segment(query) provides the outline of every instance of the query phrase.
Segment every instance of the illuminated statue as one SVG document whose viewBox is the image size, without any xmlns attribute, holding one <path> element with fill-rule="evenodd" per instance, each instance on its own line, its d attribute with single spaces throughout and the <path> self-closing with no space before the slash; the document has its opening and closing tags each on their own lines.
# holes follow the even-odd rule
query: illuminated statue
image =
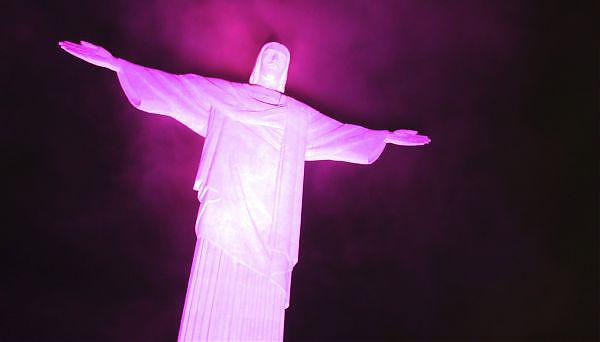
<svg viewBox="0 0 600 342">
<path fill-rule="evenodd" d="M 288 306 L 291 272 L 297 261 L 304 166 L 304 161 L 321 160 L 335 160 L 368 165 L 378 158 L 387 143 L 409 146 L 427 144 L 430 138 L 409 130 L 372 130 L 354 125 L 341 123 L 294 99 L 283 94 L 290 60 L 289 49 L 278 43 L 267 43 L 260 51 L 248 85 L 191 74 L 177 75 L 136 65 L 113 56 L 104 48 L 88 43 L 59 42 L 62 48 L 73 55 L 93 64 L 114 70 L 126 95 L 132 105 L 143 111 L 171 116 L 205 138 L 200 164 L 194 185 L 200 204 L 196 227 L 197 241 L 179 335 L 179 341 L 233 340 L 281 341 L 283 337 L 284 313 Z"/>
</svg>

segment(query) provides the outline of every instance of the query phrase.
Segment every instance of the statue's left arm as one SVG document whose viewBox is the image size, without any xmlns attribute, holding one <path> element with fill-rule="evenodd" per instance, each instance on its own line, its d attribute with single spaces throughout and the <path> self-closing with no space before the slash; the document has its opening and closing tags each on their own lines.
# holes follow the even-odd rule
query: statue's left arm
<svg viewBox="0 0 600 342">
<path fill-rule="evenodd" d="M 411 130 L 398 130 L 394 131 L 369 129 L 361 126 L 342 123 L 318 112 L 314 111 L 311 115 L 308 125 L 307 138 L 307 146 L 305 156 L 306 161 L 319 160 L 327 160 L 342 161 L 360 164 L 371 164 L 381 155 L 387 143 L 408 146 L 422 145 L 430 142 L 429 138 Z"/>
</svg>

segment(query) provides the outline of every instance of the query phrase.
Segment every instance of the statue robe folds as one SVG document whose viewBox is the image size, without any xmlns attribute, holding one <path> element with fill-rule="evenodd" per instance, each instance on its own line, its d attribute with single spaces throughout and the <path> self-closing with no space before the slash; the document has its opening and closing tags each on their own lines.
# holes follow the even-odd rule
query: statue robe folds
<svg viewBox="0 0 600 342">
<path fill-rule="evenodd" d="M 388 131 L 372 130 L 349 124 L 343 124 L 282 93 L 255 85 L 237 83 L 190 74 L 176 75 L 122 61 L 118 75 L 120 83 L 131 104 L 142 111 L 171 116 L 205 138 L 200 164 L 194 186 L 200 202 L 196 231 L 199 240 L 207 242 L 231 261 L 237 267 L 241 266 L 263 278 L 283 295 L 282 310 L 288 306 L 291 272 L 298 259 L 298 253 L 304 164 L 305 160 L 336 160 L 368 165 L 378 158 L 384 148 Z M 188 288 L 187 306 L 193 295 Z"/>
</svg>

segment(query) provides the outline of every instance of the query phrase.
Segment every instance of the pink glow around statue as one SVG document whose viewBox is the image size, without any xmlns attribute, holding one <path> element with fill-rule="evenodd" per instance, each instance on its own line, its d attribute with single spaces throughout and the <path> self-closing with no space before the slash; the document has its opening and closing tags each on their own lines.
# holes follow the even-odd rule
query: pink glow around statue
<svg viewBox="0 0 600 342">
<path fill-rule="evenodd" d="M 206 139 L 194 187 L 198 192 L 200 206 L 195 229 L 198 236 L 179 334 L 179 341 L 279 341 L 283 339 L 284 313 L 289 304 L 289 293 L 292 269 L 298 260 L 298 251 L 304 167 L 304 161 L 333 160 L 369 165 L 378 158 L 387 143 L 409 146 L 428 144 L 429 138 L 410 130 L 372 130 L 359 126 L 341 123 L 294 99 L 283 94 L 290 60 L 290 53 L 286 47 L 274 42 L 265 44 L 260 52 L 248 85 L 190 74 L 176 75 L 137 65 L 115 57 L 101 47 L 88 43 L 60 42 L 60 46 L 69 53 L 88 62 L 117 72 L 119 81 L 130 103 L 140 110 L 173 117 Z"/>
</svg>

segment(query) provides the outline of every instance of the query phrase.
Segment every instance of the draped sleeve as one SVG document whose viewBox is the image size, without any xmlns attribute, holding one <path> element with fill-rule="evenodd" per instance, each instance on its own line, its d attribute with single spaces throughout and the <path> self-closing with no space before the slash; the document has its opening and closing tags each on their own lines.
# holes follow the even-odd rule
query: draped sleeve
<svg viewBox="0 0 600 342">
<path fill-rule="evenodd" d="M 231 84 L 224 80 L 191 74 L 177 75 L 150 68 L 137 65 L 120 59 L 120 69 L 117 74 L 120 83 L 130 103 L 135 107 L 143 111 L 172 117 L 197 133 L 205 137 L 209 114 L 211 107 L 231 97 Z"/>
<path fill-rule="evenodd" d="M 385 139 L 390 132 L 386 130 L 373 130 L 365 128 L 361 126 L 350 124 L 344 124 L 318 112 L 314 111 L 311 115 L 307 132 L 307 146 L 305 156 L 306 161 L 325 160 L 341 161 L 360 164 L 371 164 L 380 156 L 384 149 L 386 144 Z"/>
</svg>

